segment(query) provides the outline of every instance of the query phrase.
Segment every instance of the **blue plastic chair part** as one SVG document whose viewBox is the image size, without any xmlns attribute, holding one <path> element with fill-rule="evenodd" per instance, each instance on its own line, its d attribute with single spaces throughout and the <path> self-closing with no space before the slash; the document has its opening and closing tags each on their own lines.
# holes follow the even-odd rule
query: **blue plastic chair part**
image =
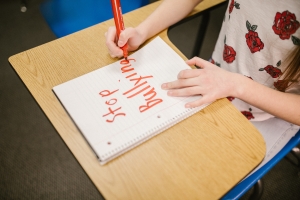
<svg viewBox="0 0 300 200">
<path fill-rule="evenodd" d="M 268 162 L 262 167 L 254 173 L 242 181 L 231 190 L 224 196 L 220 199 L 225 200 L 240 199 L 248 190 L 252 188 L 252 186 L 258 182 L 267 172 L 271 169 L 284 157 L 290 152 L 291 152 L 293 148 L 297 146 L 300 142 L 300 129 L 290 140 L 277 155 L 276 155 Z"/>
<path fill-rule="evenodd" d="M 110 0 L 47 0 L 40 5 L 40 10 L 42 14 L 50 28 L 54 33 L 57 37 L 61 37 L 83 29 L 104 21 L 113 18 L 113 15 Z M 149 0 L 120 0 L 121 5 L 123 14 L 149 4 Z"/>
</svg>

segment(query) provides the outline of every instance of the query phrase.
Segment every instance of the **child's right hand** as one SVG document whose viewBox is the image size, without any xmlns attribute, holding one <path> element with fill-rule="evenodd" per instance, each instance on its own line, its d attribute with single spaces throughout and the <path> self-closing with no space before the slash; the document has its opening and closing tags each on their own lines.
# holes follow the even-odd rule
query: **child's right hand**
<svg viewBox="0 0 300 200">
<path fill-rule="evenodd" d="M 117 39 L 116 32 L 116 28 L 114 27 L 109 27 L 108 31 L 105 34 L 106 40 L 106 44 L 109 51 L 109 53 L 113 58 L 118 57 L 120 57 L 119 58 L 123 56 L 123 52 L 121 48 L 120 47 L 124 46 L 127 42 L 128 46 L 128 51 L 133 51 L 137 49 L 144 41 L 142 34 L 142 33 L 139 32 L 137 28 L 130 28 L 132 27 L 127 28 L 123 31 L 121 33 L 118 41 L 115 40 Z"/>
</svg>

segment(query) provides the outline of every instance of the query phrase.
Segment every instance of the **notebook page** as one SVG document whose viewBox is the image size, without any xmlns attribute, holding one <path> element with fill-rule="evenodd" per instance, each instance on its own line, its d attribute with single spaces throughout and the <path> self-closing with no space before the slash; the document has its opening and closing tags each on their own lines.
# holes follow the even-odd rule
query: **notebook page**
<svg viewBox="0 0 300 200">
<path fill-rule="evenodd" d="M 103 163 L 107 161 L 153 136 L 159 133 L 175 123 L 200 110 L 205 106 L 189 109 L 184 108 L 185 103 L 201 98 L 200 96 L 188 97 L 171 97 L 167 96 L 167 91 L 161 89 L 161 84 L 170 81 L 176 80 L 179 71 L 190 68 L 161 38 L 157 37 L 143 48 L 131 55 L 129 64 L 122 64 L 118 61 L 99 69 L 64 83 L 53 88 L 55 93 L 78 127 L 98 156 Z"/>
</svg>

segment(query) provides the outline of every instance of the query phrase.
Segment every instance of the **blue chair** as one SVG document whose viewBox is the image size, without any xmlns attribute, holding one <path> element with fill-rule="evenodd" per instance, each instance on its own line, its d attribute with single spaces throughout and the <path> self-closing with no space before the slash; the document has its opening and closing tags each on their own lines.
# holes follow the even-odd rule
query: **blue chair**
<svg viewBox="0 0 300 200">
<path fill-rule="evenodd" d="M 230 191 L 224 196 L 223 195 L 222 200 L 227 200 L 238 199 L 242 197 L 246 192 L 254 186 L 254 190 L 251 196 L 250 195 L 250 199 L 260 199 L 261 195 L 262 195 L 263 187 L 261 180 L 262 177 L 271 169 L 284 157 L 290 152 L 295 155 L 298 160 L 298 165 L 300 170 L 300 152 L 298 148 L 296 147 L 300 142 L 300 130 L 299 130 L 294 137 L 293 136 L 290 140 L 278 154 L 262 167 L 254 173 L 245 179 L 237 185 Z"/>
<path fill-rule="evenodd" d="M 40 10 L 42 14 L 50 28 L 54 33 L 57 37 L 61 37 L 83 29 L 109 19 L 113 18 L 112 10 L 110 0 L 47 0 L 40 5 Z M 122 0 L 120 1 L 122 8 L 122 14 L 126 13 L 150 3 L 149 0 Z"/>
</svg>

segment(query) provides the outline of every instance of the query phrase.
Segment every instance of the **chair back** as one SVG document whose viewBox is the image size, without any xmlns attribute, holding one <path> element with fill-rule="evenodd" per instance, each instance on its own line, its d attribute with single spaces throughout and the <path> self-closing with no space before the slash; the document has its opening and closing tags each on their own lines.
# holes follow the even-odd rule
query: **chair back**
<svg viewBox="0 0 300 200">
<path fill-rule="evenodd" d="M 112 8 L 111 7 L 110 0 L 45 0 L 40 6 L 40 10 L 42 14 L 50 28 L 54 33 L 57 37 L 61 37 L 83 29 L 104 21 L 113 18 Z M 121 5 L 123 14 L 144 6 L 149 3 L 149 0 L 120 0 Z"/>
</svg>

